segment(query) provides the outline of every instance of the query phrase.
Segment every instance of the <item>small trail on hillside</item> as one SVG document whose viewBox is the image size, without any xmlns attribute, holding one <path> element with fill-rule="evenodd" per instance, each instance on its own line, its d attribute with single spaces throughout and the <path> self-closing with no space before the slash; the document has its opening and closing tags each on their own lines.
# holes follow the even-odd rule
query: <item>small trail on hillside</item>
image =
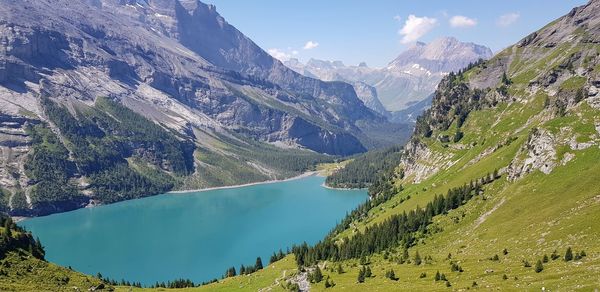
<svg viewBox="0 0 600 292">
<path fill-rule="evenodd" d="M 476 221 L 475 225 L 473 229 L 475 229 L 479 226 L 494 212 L 505 203 L 506 199 L 504 196 L 499 203 L 495 205 L 492 209 L 481 215 Z"/>
<path fill-rule="evenodd" d="M 287 270 L 284 270 L 281 277 L 275 279 L 274 283 L 271 285 L 267 287 L 259 289 L 258 291 L 261 292 L 271 291 L 274 288 L 280 285 L 280 280 L 284 280 L 286 276 Z"/>
</svg>

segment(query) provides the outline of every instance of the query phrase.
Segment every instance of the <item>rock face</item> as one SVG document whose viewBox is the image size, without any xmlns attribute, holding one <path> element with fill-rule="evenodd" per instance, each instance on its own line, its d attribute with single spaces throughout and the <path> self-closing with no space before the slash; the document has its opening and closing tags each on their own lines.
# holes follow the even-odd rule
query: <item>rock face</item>
<svg viewBox="0 0 600 292">
<path fill-rule="evenodd" d="M 394 112 L 404 110 L 425 99 L 432 94 L 442 77 L 450 72 L 455 72 L 480 59 L 489 59 L 492 55 L 491 50 L 487 47 L 471 43 L 463 43 L 454 38 L 447 37 L 435 40 L 429 44 L 419 42 L 409 48 L 390 63 L 384 68 L 370 68 L 364 63 L 357 66 L 347 66 L 339 61 L 326 61 L 310 59 L 305 65 L 294 59 L 284 62 L 287 66 L 304 75 L 319 78 L 323 80 L 337 80 L 349 82 L 361 82 L 376 88 L 378 98 L 388 111 Z M 363 102 L 372 109 L 379 112 L 377 105 L 372 103 L 372 99 L 369 94 L 363 96 L 359 95 Z M 401 112 L 395 116 L 402 116 Z"/>
<path fill-rule="evenodd" d="M 25 93 L 29 96 L 39 95 L 62 99 L 67 103 L 73 100 L 92 101 L 96 96 L 130 97 L 157 105 L 153 91 L 161 92 L 161 103 L 176 101 L 191 111 L 200 111 L 196 118 L 185 122 L 223 126 L 234 131 L 242 130 L 264 142 L 273 137 L 281 137 L 310 149 L 332 154 L 347 155 L 366 148 L 338 148 L 339 152 L 332 151 L 330 140 L 321 145 L 313 141 L 310 147 L 303 145 L 301 137 L 275 132 L 282 127 L 273 124 L 273 120 L 305 114 L 307 123 L 319 129 L 319 136 L 334 138 L 345 137 L 338 145 L 349 141 L 355 144 L 364 144 L 355 138 L 361 131 L 356 125 L 357 121 L 385 123 L 383 118 L 366 108 L 357 97 L 351 85 L 339 82 L 329 83 L 305 77 L 290 70 L 261 49 L 221 17 L 214 6 L 191 0 L 133 1 L 7 1 L 2 1 L 0 30 L 4 39 L 0 51 L 0 82 L 10 91 L 2 96 L 4 102 L 15 101 L 15 93 Z M 243 94 L 249 88 L 253 89 L 253 97 Z M 182 121 L 177 125 L 168 125 L 174 128 L 182 127 Z M 294 112 L 285 109 L 294 107 Z M 325 123 L 328 127 L 316 126 Z"/>
<path fill-rule="evenodd" d="M 389 116 L 389 112 L 388 112 L 380 101 L 378 97 L 377 91 L 375 87 L 369 85 L 363 82 L 358 81 L 356 82 L 351 82 L 357 95 L 363 102 L 367 107 L 384 116 Z"/>
<path fill-rule="evenodd" d="M 533 171 L 538 170 L 548 175 L 553 170 L 557 163 L 557 155 L 555 147 L 556 143 L 555 138 L 549 132 L 541 130 L 534 130 L 531 134 L 528 142 L 524 146 L 521 151 L 508 167 L 507 170 L 508 179 L 513 181 L 520 178 Z M 517 157 L 524 155 L 525 159 L 520 159 Z"/>
</svg>

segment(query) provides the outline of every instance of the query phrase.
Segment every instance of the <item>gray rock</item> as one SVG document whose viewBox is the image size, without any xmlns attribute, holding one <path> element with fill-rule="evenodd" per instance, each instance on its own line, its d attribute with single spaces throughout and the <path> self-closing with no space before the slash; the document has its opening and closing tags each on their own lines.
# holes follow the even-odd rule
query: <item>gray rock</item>
<svg viewBox="0 0 600 292">
<path fill-rule="evenodd" d="M 180 132 L 188 125 L 216 128 L 227 131 L 239 132 L 264 142 L 279 138 L 283 142 L 293 142 L 312 150 L 335 155 L 344 155 L 364 151 L 369 133 L 363 133 L 357 123 L 365 121 L 387 127 L 385 118 L 368 109 L 357 96 L 352 85 L 340 82 L 325 82 L 303 76 L 289 69 L 269 55 L 220 16 L 215 7 L 195 0 L 153 0 L 149 1 L 99 0 L 76 1 L 58 0 L 0 0 L 0 85 L 10 90 L 0 98 L 19 104 L 18 92 L 33 97 L 42 96 L 60 100 L 66 104 L 82 101 L 89 103 L 99 96 L 110 96 L 119 99 L 130 98 L 141 102 L 127 104 L 140 113 L 162 112 L 149 117 Z M 296 136 L 282 125 L 283 117 L 301 119 L 307 132 L 316 133 L 310 137 Z M 186 112 L 175 112 L 163 106 L 175 103 Z"/>
</svg>

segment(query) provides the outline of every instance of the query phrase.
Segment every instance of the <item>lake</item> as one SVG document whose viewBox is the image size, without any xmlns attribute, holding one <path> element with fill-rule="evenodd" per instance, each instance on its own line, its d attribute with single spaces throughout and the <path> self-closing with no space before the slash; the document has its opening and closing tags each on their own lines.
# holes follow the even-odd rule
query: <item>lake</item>
<svg viewBox="0 0 600 292">
<path fill-rule="evenodd" d="M 221 277 L 228 267 L 235 266 L 237 271 L 242 263 L 246 266 L 254 264 L 258 255 L 266 266 L 272 253 L 305 241 L 311 244 L 319 241 L 350 211 L 368 198 L 365 190 L 334 190 L 321 187 L 325 179 L 316 175 L 294 180 L 236 188 L 177 194 L 166 194 L 48 216 L 29 219 L 19 223 L 39 237 L 46 250 L 46 259 L 51 262 L 95 276 L 99 272 L 112 279 L 134 281 L 147 285 L 179 278 L 188 278 L 197 283 Z"/>
</svg>

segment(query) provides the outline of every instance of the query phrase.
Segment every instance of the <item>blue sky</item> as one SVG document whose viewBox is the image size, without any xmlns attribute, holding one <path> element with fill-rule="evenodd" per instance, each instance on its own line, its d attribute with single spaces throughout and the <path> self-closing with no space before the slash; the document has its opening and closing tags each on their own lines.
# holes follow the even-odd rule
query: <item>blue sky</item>
<svg viewBox="0 0 600 292">
<path fill-rule="evenodd" d="M 587 0 L 454 0 L 450 1 L 434 0 L 406 1 L 400 0 L 374 0 L 370 1 L 348 0 L 304 0 L 300 1 L 278 0 L 203 0 L 217 6 L 217 10 L 226 20 L 252 39 L 260 46 L 280 58 L 296 57 L 303 61 L 312 58 L 328 60 L 340 60 L 349 65 L 365 61 L 369 66 L 376 67 L 384 66 L 415 40 L 428 42 L 440 36 L 453 36 L 461 40 L 487 45 L 495 52 L 510 45 L 553 20 L 569 12 L 573 7 L 585 4 Z"/>
</svg>

